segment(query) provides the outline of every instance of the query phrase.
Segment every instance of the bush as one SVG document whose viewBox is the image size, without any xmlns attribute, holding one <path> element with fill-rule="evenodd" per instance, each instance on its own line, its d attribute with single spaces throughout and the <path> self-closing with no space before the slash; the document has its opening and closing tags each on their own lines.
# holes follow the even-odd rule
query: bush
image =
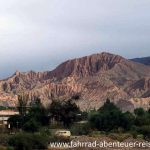
<svg viewBox="0 0 150 150">
<path fill-rule="evenodd" d="M 30 120 L 23 125 L 23 130 L 29 132 L 37 132 L 39 130 L 40 126 L 40 124 L 36 121 L 33 119 Z"/>
<path fill-rule="evenodd" d="M 105 131 L 108 132 L 112 130 L 117 129 L 120 127 L 124 128 L 128 128 L 129 127 L 125 127 L 126 123 L 128 119 L 127 120 L 127 115 L 124 115 L 119 108 L 116 107 L 113 103 L 108 100 L 107 100 L 101 108 L 96 112 L 92 112 L 89 116 L 89 121 L 93 129 L 94 128 L 95 128 L 101 131 Z"/>
<path fill-rule="evenodd" d="M 15 149 L 16 150 L 32 150 L 32 138 L 30 134 L 22 133 L 20 134 L 14 135 L 11 139 L 10 137 L 9 144 L 9 145 L 14 147 Z"/>
<path fill-rule="evenodd" d="M 8 146 L 6 150 L 14 150 L 14 148 L 9 146 L 9 148 Z"/>
<path fill-rule="evenodd" d="M 145 112 L 143 108 L 137 108 L 134 110 L 134 114 L 138 116 L 142 116 L 146 113 Z"/>
<path fill-rule="evenodd" d="M 150 126 L 148 125 L 146 126 L 144 126 L 137 128 L 137 132 L 141 134 L 143 134 L 144 138 L 146 139 L 146 138 L 150 139 Z"/>
<path fill-rule="evenodd" d="M 48 137 L 36 134 L 24 133 L 20 133 L 18 134 L 17 134 L 11 137 L 9 141 L 9 145 L 13 147 L 14 147 L 15 150 L 25 150 L 40 149 L 46 149 L 48 144 Z"/>
<path fill-rule="evenodd" d="M 6 146 L 8 143 L 10 136 L 11 135 L 5 134 L 0 134 L 0 145 Z"/>
<path fill-rule="evenodd" d="M 33 138 L 32 141 L 32 145 L 33 145 L 32 149 L 46 149 L 48 145 L 48 140 L 49 140 L 48 136 L 45 135 L 45 136 L 39 134 L 35 134 L 31 137 Z"/>
<path fill-rule="evenodd" d="M 44 136 L 50 136 L 51 134 L 50 129 L 46 127 L 43 127 L 39 129 L 40 134 Z"/>
<path fill-rule="evenodd" d="M 49 141 L 50 142 L 70 142 L 70 138 L 61 136 L 60 137 L 54 136 L 50 136 Z"/>
<path fill-rule="evenodd" d="M 137 131 L 134 130 L 130 132 L 133 138 L 136 139 L 137 139 L 138 135 Z"/>
<path fill-rule="evenodd" d="M 150 125 L 150 121 L 149 116 L 145 115 L 143 116 L 137 116 L 135 120 L 135 125 L 138 126 Z"/>
<path fill-rule="evenodd" d="M 90 125 L 87 123 L 83 124 L 74 124 L 71 128 L 71 133 L 74 135 L 88 135 L 90 132 Z"/>
</svg>

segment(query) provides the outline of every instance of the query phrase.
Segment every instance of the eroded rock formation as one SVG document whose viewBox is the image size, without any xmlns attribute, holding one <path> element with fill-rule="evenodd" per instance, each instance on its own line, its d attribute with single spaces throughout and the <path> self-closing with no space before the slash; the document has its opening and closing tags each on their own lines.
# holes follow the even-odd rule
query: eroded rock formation
<svg viewBox="0 0 150 150">
<path fill-rule="evenodd" d="M 61 64 L 55 69 L 51 71 L 37 73 L 33 71 L 27 72 L 25 73 L 17 71 L 15 74 L 8 78 L 0 81 L 0 104 L 6 104 L 3 102 L 7 102 L 7 105 L 15 105 L 16 101 L 16 95 L 20 92 L 24 91 L 29 93 L 31 98 L 37 96 L 41 98 L 43 103 L 45 104 L 49 103 L 53 100 L 59 99 L 60 100 L 66 100 L 70 98 L 75 95 L 79 95 L 79 99 L 73 100 L 79 105 L 82 110 L 87 110 L 95 108 L 99 108 L 104 102 L 108 98 L 115 102 L 119 107 L 125 110 L 130 110 L 140 105 L 147 109 L 149 107 L 150 95 L 150 67 L 145 65 L 130 61 L 120 56 L 107 53 L 102 53 L 100 54 L 95 54 L 77 59 L 69 60 Z M 4 99 L 4 95 L 6 96 Z"/>
</svg>

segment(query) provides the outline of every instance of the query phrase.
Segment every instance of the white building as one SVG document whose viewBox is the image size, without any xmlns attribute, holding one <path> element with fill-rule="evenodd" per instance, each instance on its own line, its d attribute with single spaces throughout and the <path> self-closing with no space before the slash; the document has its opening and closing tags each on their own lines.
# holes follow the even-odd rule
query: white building
<svg viewBox="0 0 150 150">
<path fill-rule="evenodd" d="M 10 117 L 14 115 L 18 115 L 20 113 L 18 111 L 10 110 L 1 110 L 0 113 L 0 126 L 5 125 L 7 125 L 7 122 Z"/>
</svg>

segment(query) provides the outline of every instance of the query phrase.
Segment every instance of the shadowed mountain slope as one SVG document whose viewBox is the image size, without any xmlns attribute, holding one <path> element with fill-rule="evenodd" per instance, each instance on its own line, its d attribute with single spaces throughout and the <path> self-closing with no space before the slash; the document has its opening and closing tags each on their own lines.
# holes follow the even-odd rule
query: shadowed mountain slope
<svg viewBox="0 0 150 150">
<path fill-rule="evenodd" d="M 150 57 L 142 57 L 144 58 L 139 58 L 131 59 L 132 61 L 144 64 L 150 66 Z"/>
</svg>

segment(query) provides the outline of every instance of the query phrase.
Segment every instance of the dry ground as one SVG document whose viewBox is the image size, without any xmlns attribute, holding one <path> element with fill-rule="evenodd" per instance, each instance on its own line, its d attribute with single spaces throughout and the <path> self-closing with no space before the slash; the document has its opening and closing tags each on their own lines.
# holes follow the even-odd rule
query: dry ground
<svg viewBox="0 0 150 150">
<path fill-rule="evenodd" d="M 142 147 L 138 148 L 97 148 L 99 147 L 95 148 L 91 148 L 85 147 L 87 148 L 51 148 L 48 150 L 59 150 L 61 149 L 66 150 L 70 149 L 71 150 L 95 150 L 99 149 L 104 150 L 150 150 L 150 146 L 149 148 L 140 148 Z M 95 142 L 93 141 L 102 142 L 100 141 L 112 142 L 117 141 L 105 136 L 97 137 L 79 136 L 81 137 L 75 137 L 77 138 L 73 139 L 73 141 L 88 142 Z M 134 139 L 130 137 L 122 141 L 119 142 L 137 142 L 135 141 L 142 142 L 147 142 L 141 139 Z"/>
</svg>

